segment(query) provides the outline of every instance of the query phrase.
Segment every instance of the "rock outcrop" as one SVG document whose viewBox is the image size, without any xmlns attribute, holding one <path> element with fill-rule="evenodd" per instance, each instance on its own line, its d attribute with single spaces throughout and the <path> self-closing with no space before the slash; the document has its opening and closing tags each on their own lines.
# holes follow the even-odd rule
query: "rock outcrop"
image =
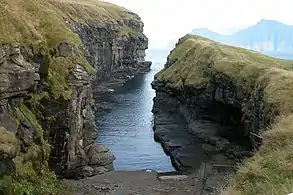
<svg viewBox="0 0 293 195">
<path fill-rule="evenodd" d="M 149 70 L 151 63 L 144 60 L 148 40 L 143 33 L 143 24 L 137 15 L 121 7 L 100 1 L 58 1 L 25 0 L 17 1 L 0 1 L 0 7 L 2 14 L 0 21 L 0 122 L 0 168 L 1 190 L 11 190 L 11 185 L 15 193 L 27 193 L 26 189 L 35 194 L 53 194 L 57 191 L 55 177 L 49 171 L 48 167 L 52 168 L 57 174 L 70 178 L 88 177 L 113 170 L 113 162 L 115 158 L 111 152 L 105 146 L 95 143 L 98 133 L 92 109 L 92 90 L 97 87 L 101 81 L 114 78 L 125 79 L 130 75 L 132 76 Z"/>
<path fill-rule="evenodd" d="M 285 193 L 290 193 L 289 189 L 281 189 L 282 183 L 272 179 L 281 175 L 282 179 L 289 179 L 292 175 L 286 175 L 282 168 L 291 166 L 282 158 L 289 158 L 290 145 L 286 144 L 292 137 L 292 123 L 287 123 L 292 117 L 293 105 L 292 101 L 293 93 L 290 87 L 293 83 L 291 70 L 293 61 L 277 59 L 244 49 L 225 45 L 193 35 L 187 35 L 180 39 L 175 48 L 168 57 L 168 61 L 162 71 L 157 74 L 152 85 L 156 92 L 154 112 L 158 112 L 158 105 L 164 104 L 167 111 L 175 113 L 181 113 L 189 125 L 188 131 L 205 142 L 210 144 L 222 151 L 235 155 L 246 156 L 246 152 L 241 148 L 235 150 L 235 146 L 239 141 L 250 140 L 246 145 L 260 150 L 244 164 L 236 175 L 235 181 L 227 194 L 260 194 L 264 193 L 262 186 L 267 186 L 266 190 L 273 186 Z M 197 122 L 198 118 L 213 120 L 223 124 L 235 125 L 232 129 L 220 132 L 211 128 L 202 131 Z M 278 162 L 271 162 L 271 156 L 278 159 Z M 256 173 L 252 177 L 251 173 Z"/>
<path fill-rule="evenodd" d="M 71 23 L 71 29 L 79 35 L 85 47 L 85 55 L 89 63 L 97 70 L 95 84 L 96 85 L 107 80 L 115 78 L 118 79 L 125 79 L 131 76 L 146 72 L 150 70 L 151 62 L 145 60 L 145 51 L 148 47 L 148 39 L 143 33 L 143 24 L 138 16 L 132 13 L 128 13 L 134 17 L 130 19 L 126 19 L 109 21 L 105 24 L 94 22 L 88 22 L 84 24 Z"/>
</svg>

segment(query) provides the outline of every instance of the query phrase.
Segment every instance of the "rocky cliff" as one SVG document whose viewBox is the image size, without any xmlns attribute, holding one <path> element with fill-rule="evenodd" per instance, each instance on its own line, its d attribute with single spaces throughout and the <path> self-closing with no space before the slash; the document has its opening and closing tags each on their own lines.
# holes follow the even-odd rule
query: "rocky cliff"
<svg viewBox="0 0 293 195">
<path fill-rule="evenodd" d="M 292 61 L 277 59 L 244 49 L 225 45 L 194 35 L 187 35 L 180 39 L 175 48 L 170 54 L 164 69 L 157 74 L 152 85 L 156 91 L 155 106 L 162 103 L 167 104 L 170 112 L 180 112 L 189 124 L 189 131 L 214 147 L 235 154 L 235 140 L 248 139 L 253 147 L 258 150 L 239 170 L 226 194 L 264 194 L 268 191 L 273 194 L 289 193 L 293 186 L 290 184 L 283 188 L 282 181 L 291 181 L 292 174 L 285 171 L 290 167 L 291 151 L 289 141 L 293 137 L 292 128 L 293 96 L 292 85 Z M 221 132 L 208 129 L 201 131 L 195 119 L 199 117 L 206 118 L 222 123 L 239 125 L 232 130 Z"/>
<path fill-rule="evenodd" d="M 98 81 L 115 77 L 123 79 L 129 75 L 134 75 L 149 70 L 151 62 L 145 62 L 144 58 L 148 40 L 143 33 L 143 24 L 137 15 L 123 8 L 101 1 L 79 0 L 66 1 L 60 0 L 23 0 L 19 1 L 3 0 L 0 4 L 1 15 L 0 22 L 0 123 L 0 154 L 0 160 L 1 190 L 6 194 L 52 194 L 56 193 L 58 183 L 54 175 L 49 171 L 48 166 L 60 175 L 72 178 L 84 177 L 102 173 L 113 169 L 114 155 L 105 147 L 96 143 L 98 132 L 93 120 L 92 101 L 92 89 L 98 85 Z M 95 83 L 93 88 L 91 83 Z"/>
<path fill-rule="evenodd" d="M 95 82 L 97 84 L 106 80 L 115 78 L 120 79 L 124 79 L 130 76 L 133 76 L 150 70 L 151 62 L 144 60 L 146 54 L 145 51 L 148 47 L 148 39 L 143 33 L 143 24 L 138 16 L 130 12 L 128 12 L 130 18 L 123 19 L 115 21 L 108 22 L 105 24 L 94 22 L 88 22 L 85 24 L 71 23 L 71 29 L 79 35 L 85 47 L 85 55 L 89 63 L 93 65 L 97 71 L 96 75 L 97 75 Z"/>
</svg>

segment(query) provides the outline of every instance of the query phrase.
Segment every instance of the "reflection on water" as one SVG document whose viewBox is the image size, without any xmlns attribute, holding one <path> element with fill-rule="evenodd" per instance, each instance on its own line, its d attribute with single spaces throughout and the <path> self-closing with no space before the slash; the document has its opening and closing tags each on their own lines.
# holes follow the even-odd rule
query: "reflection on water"
<svg viewBox="0 0 293 195">
<path fill-rule="evenodd" d="M 152 131 L 153 116 L 151 112 L 153 102 L 152 100 L 155 94 L 150 85 L 156 72 L 157 72 L 163 67 L 162 63 L 154 63 L 152 67 L 152 71 L 144 75 L 138 76 L 130 81 L 121 89 L 114 94 L 116 105 L 114 109 L 103 115 L 98 117 L 97 121 L 99 129 L 99 137 L 98 142 L 105 144 L 109 147 L 116 157 L 115 166 L 115 170 L 127 170 L 150 169 L 158 171 L 175 171 L 168 156 L 166 156 L 160 144 L 156 143 L 153 138 L 153 129 Z"/>
</svg>

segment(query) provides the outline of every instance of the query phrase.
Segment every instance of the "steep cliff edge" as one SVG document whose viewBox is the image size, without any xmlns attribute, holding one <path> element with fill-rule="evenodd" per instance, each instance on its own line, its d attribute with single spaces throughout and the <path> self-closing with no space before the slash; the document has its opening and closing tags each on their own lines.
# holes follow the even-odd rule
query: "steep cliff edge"
<svg viewBox="0 0 293 195">
<path fill-rule="evenodd" d="M 55 176 L 48 170 L 48 164 L 59 174 L 68 177 L 79 177 L 90 176 L 112 170 L 114 157 L 112 153 L 104 146 L 96 144 L 97 129 L 93 120 L 93 112 L 91 107 L 92 97 L 92 84 L 97 80 L 116 77 L 122 78 L 149 70 L 150 62 L 145 62 L 144 58 L 148 40 L 143 33 L 143 24 L 137 15 L 123 8 L 102 1 L 82 0 L 0 0 L 0 113 L 0 176 L 0 193 L 9 194 L 52 194 L 56 193 L 58 183 Z"/>
<path fill-rule="evenodd" d="M 180 112 L 189 123 L 189 131 L 200 138 L 212 144 L 216 147 L 225 145 L 222 149 L 228 151 L 234 146 L 230 144 L 237 137 L 243 139 L 247 137 L 250 141 L 250 145 L 257 149 L 257 152 L 240 167 L 229 189 L 224 192 L 230 194 L 285 194 L 293 191 L 291 167 L 292 155 L 292 146 L 290 142 L 292 135 L 293 91 L 291 87 L 293 83 L 293 75 L 291 70 L 293 66 L 293 61 L 277 59 L 244 49 L 225 45 L 194 35 L 187 35 L 180 39 L 175 48 L 168 57 L 168 61 L 163 70 L 156 75 L 152 85 L 156 92 L 155 104 L 171 100 L 167 97 L 175 98 L 177 103 L 169 107 Z M 203 116 L 222 123 L 235 124 L 242 124 L 243 128 L 234 128 L 234 137 L 226 136 L 232 132 L 220 133 L 208 130 L 200 131 L 193 119 L 201 116 L 202 111 L 210 111 L 207 116 Z"/>
</svg>

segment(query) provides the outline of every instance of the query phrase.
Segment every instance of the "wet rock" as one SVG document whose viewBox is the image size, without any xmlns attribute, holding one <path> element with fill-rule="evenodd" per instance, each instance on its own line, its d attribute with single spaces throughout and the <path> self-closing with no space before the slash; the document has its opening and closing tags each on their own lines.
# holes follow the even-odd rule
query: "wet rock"
<svg viewBox="0 0 293 195">
<path fill-rule="evenodd" d="M 60 121 L 59 128 L 61 125 L 64 131 L 58 131 L 56 126 L 55 133 L 51 133 L 55 139 L 53 143 L 63 143 L 61 144 L 56 144 L 52 152 L 52 159 L 54 159 L 54 164 L 64 164 L 68 172 L 75 173 L 80 175 L 80 167 L 90 166 L 97 170 L 96 173 L 112 170 L 113 162 L 115 159 L 114 155 L 104 146 L 93 144 L 98 135 L 97 127 L 94 122 L 94 117 L 92 109 L 90 105 L 92 88 L 90 83 L 93 83 L 93 87 L 99 94 L 99 89 L 101 82 L 116 81 L 112 83 L 124 83 L 128 75 L 136 75 L 150 70 L 151 62 L 146 62 L 144 58 L 146 50 L 148 46 L 148 40 L 142 32 L 143 24 L 138 17 L 137 20 L 126 20 L 119 21 L 109 20 L 108 23 L 102 24 L 92 21 L 85 24 L 70 23 L 70 28 L 80 36 L 84 46 L 83 51 L 89 63 L 97 70 L 95 75 L 91 74 L 81 65 L 77 65 L 69 76 L 69 83 L 72 93 L 72 100 L 66 103 L 68 105 L 64 114 L 57 119 Z M 60 44 L 56 50 L 54 55 L 59 56 L 68 56 L 77 51 L 70 44 Z M 137 32 L 137 36 L 122 36 L 119 31 L 122 26 L 132 28 Z M 64 147 L 69 149 L 60 155 L 60 152 Z M 57 111 L 59 105 L 54 105 Z M 105 165 L 110 166 L 105 168 Z"/>
<path fill-rule="evenodd" d="M 98 130 L 95 125 L 92 121 L 93 120 L 88 120 L 88 118 L 87 116 L 84 122 L 85 135 L 86 139 L 84 139 L 84 145 L 87 146 L 91 144 L 97 139 L 98 135 Z M 86 148 L 85 150 L 87 150 Z"/>
<path fill-rule="evenodd" d="M 199 175 L 206 175 L 197 186 L 197 189 L 203 189 L 199 194 L 217 194 L 214 187 L 219 186 L 218 183 L 225 183 L 226 176 L 234 172 L 235 165 L 251 155 L 251 151 L 258 146 L 254 143 L 259 134 L 259 129 L 265 128 L 265 124 L 270 124 L 270 122 L 265 122 L 264 101 L 264 96 L 262 88 L 257 85 L 255 90 L 246 89 L 241 85 L 229 74 L 216 68 L 216 60 L 212 59 L 212 54 L 208 52 L 194 58 L 193 60 L 200 63 L 199 67 L 203 75 L 202 77 L 203 81 L 199 84 L 196 79 L 193 84 L 184 84 L 189 78 L 183 79 L 184 75 L 162 76 L 164 74 L 158 74 L 152 84 L 152 88 L 156 90 L 153 112 L 155 116 L 154 126 L 155 138 L 160 142 L 171 159 L 177 170 L 190 171 L 199 171 Z M 164 69 L 166 69 L 173 65 L 177 59 L 170 59 L 170 55 Z M 176 117 L 184 119 L 180 123 L 169 125 L 170 121 L 176 121 Z M 184 40 L 180 39 L 178 45 Z M 181 127 L 184 123 L 186 127 Z M 257 136 L 252 136 L 255 132 Z M 197 143 L 200 147 L 195 147 Z"/>
</svg>

